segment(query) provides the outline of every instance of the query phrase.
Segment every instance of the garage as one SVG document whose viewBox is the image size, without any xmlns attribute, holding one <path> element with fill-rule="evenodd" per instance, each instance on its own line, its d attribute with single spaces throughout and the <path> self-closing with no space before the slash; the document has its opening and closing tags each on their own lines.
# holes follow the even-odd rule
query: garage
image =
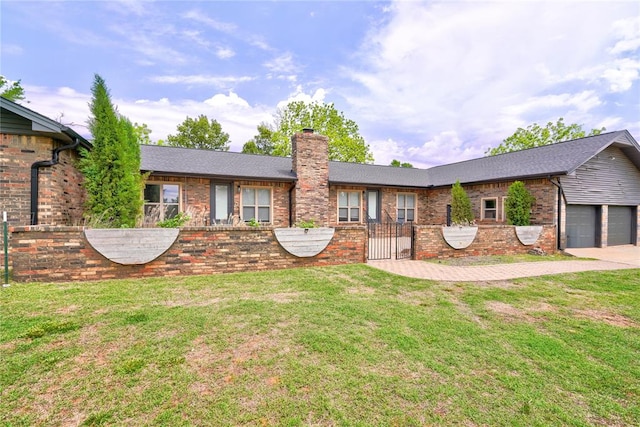
<svg viewBox="0 0 640 427">
<path fill-rule="evenodd" d="M 607 244 L 610 246 L 632 244 L 633 228 L 634 208 L 629 206 L 608 206 L 608 213 Z"/>
<path fill-rule="evenodd" d="M 590 205 L 568 205 L 566 215 L 566 228 L 567 248 L 596 247 L 596 236 L 598 229 L 597 212 L 599 207 Z"/>
</svg>

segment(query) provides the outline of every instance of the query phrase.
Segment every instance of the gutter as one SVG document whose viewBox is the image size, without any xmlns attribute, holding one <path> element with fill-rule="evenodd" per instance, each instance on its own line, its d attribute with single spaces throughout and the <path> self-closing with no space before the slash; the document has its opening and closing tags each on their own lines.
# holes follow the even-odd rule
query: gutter
<svg viewBox="0 0 640 427">
<path fill-rule="evenodd" d="M 31 166 L 31 192 L 30 196 L 31 208 L 31 216 L 30 225 L 38 225 L 38 205 L 39 187 L 38 183 L 39 177 L 39 169 L 43 167 L 50 167 L 59 163 L 59 153 L 63 151 L 76 148 L 80 144 L 80 140 L 78 137 L 74 137 L 74 142 L 70 144 L 54 149 L 52 153 L 52 158 L 49 160 L 43 160 L 34 162 Z"/>
<path fill-rule="evenodd" d="M 558 215 L 557 220 L 557 249 L 562 251 L 561 244 L 561 218 L 562 200 L 564 199 L 566 203 L 566 198 L 560 181 L 560 177 L 556 178 L 557 183 L 552 180 L 550 176 L 548 178 L 549 182 L 558 188 L 557 215 Z"/>
</svg>

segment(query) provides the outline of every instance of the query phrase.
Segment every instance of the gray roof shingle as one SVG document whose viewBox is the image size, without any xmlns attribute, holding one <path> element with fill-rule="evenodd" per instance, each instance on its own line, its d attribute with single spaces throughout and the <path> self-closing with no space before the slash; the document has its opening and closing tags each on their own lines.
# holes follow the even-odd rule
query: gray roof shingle
<svg viewBox="0 0 640 427">
<path fill-rule="evenodd" d="M 291 170 L 291 159 L 284 157 L 276 157 L 228 152 L 221 151 L 192 149 L 177 147 L 149 145 L 141 145 L 141 170 L 146 171 L 152 171 L 158 173 L 225 178 L 239 178 L 265 180 L 294 181 L 296 177 Z"/>
<path fill-rule="evenodd" d="M 353 185 L 425 188 L 452 185 L 457 179 L 462 183 L 472 183 L 562 175 L 571 173 L 601 151 L 613 144 L 620 145 L 640 169 L 640 147 L 628 131 L 617 131 L 590 137 L 519 151 L 424 169 L 337 162 L 329 162 L 329 179 L 331 183 Z M 277 157 L 207 150 L 200 150 L 165 146 L 141 145 L 142 170 L 161 173 L 231 179 L 237 178 L 244 179 L 290 181 L 296 180 L 290 157 Z"/>
<path fill-rule="evenodd" d="M 580 166 L 613 143 L 627 144 L 632 143 L 633 139 L 627 131 L 616 131 L 594 136 L 504 154 L 433 167 L 428 170 L 428 180 L 430 185 L 435 186 L 452 185 L 457 179 L 462 183 L 470 183 L 568 174 L 573 172 Z"/>
</svg>

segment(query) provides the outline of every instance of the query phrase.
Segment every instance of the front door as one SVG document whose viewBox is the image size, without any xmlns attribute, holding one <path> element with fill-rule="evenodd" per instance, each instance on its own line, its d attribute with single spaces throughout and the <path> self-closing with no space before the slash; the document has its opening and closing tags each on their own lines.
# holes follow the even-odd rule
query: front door
<svg viewBox="0 0 640 427">
<path fill-rule="evenodd" d="M 210 210 L 211 214 L 211 225 L 231 224 L 231 220 L 233 201 L 232 185 L 229 183 L 211 182 L 211 193 L 210 198 L 211 206 Z"/>
<path fill-rule="evenodd" d="M 367 222 L 380 223 L 380 194 L 379 190 L 366 190 L 366 202 Z"/>
</svg>

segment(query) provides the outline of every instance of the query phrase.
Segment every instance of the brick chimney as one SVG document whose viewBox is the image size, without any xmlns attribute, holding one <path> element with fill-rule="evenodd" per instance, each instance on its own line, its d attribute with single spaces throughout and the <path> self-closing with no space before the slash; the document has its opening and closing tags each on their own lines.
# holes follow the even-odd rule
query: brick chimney
<svg viewBox="0 0 640 427">
<path fill-rule="evenodd" d="M 305 128 L 302 133 L 295 134 L 292 138 L 292 169 L 298 179 L 292 195 L 292 217 L 294 224 L 300 221 L 307 221 L 314 220 L 318 226 L 328 226 L 329 216 L 329 171 L 328 148 L 328 137 L 313 133 L 313 129 Z"/>
</svg>

